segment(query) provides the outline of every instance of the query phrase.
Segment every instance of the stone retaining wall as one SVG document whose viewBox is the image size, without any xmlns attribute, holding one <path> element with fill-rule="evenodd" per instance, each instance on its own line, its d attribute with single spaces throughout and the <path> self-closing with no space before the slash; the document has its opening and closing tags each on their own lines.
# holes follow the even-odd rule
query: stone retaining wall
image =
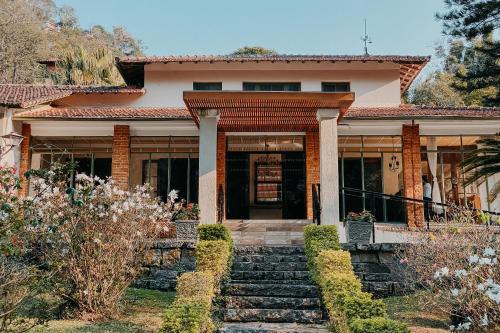
<svg viewBox="0 0 500 333">
<path fill-rule="evenodd" d="M 350 251 L 355 272 L 363 283 L 365 290 L 371 292 L 378 297 L 400 294 L 405 292 L 401 266 L 394 256 L 396 245 L 391 243 L 383 243 L 381 244 L 343 244 L 343 249 Z M 195 266 L 194 249 L 195 245 L 192 241 L 167 240 L 155 241 L 144 266 L 145 273 L 135 283 L 136 287 L 171 291 L 175 290 L 177 276 L 184 272 L 194 270 Z"/>
<path fill-rule="evenodd" d="M 403 269 L 398 259 L 394 255 L 399 245 L 392 243 L 381 243 L 377 244 L 342 244 L 343 249 L 350 251 L 354 270 L 362 282 L 365 290 L 372 293 L 378 297 L 403 294 L 405 290 Z"/>
<path fill-rule="evenodd" d="M 143 275 L 133 283 L 135 287 L 168 291 L 174 291 L 175 289 L 177 276 L 185 272 L 195 270 L 195 243 L 187 241 L 180 241 L 173 239 L 167 239 L 154 242 L 149 252 L 145 263 L 143 267 L 144 271 Z"/>
</svg>

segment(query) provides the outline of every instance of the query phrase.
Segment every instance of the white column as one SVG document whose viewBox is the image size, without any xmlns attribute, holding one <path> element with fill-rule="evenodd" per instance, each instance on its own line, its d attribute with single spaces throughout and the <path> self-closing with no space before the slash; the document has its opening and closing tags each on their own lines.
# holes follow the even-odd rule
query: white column
<svg viewBox="0 0 500 333">
<path fill-rule="evenodd" d="M 218 110 L 203 110 L 199 112 L 200 123 L 199 138 L 199 192 L 200 224 L 212 224 L 216 223 L 217 207 L 217 179 L 216 175 L 217 153 L 217 124 L 219 116 Z"/>
<path fill-rule="evenodd" d="M 3 115 L 0 131 L 0 136 L 8 134 L 16 130 L 15 125 L 13 118 L 14 111 L 11 109 L 6 109 L 3 111 Z M 15 166 L 19 169 L 19 157 L 20 159 L 19 147 L 13 147 L 10 151 L 1 158 L 0 164 L 3 166 Z"/>
<path fill-rule="evenodd" d="M 339 215 L 339 194 L 338 151 L 337 124 L 339 113 L 339 109 L 318 109 L 317 114 L 317 118 L 319 122 L 320 132 L 320 186 L 321 208 L 321 224 L 326 225 L 336 225 L 338 230 L 339 236 L 341 242 L 346 242 L 346 236 L 343 224 L 340 220 Z"/>
</svg>

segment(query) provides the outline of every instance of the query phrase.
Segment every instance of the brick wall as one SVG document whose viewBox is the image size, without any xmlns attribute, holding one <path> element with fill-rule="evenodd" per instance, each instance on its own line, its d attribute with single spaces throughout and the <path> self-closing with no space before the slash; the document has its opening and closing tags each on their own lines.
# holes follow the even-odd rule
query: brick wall
<svg viewBox="0 0 500 333">
<path fill-rule="evenodd" d="M 306 187 L 307 219 L 313 219 L 312 194 L 312 185 L 315 184 L 320 183 L 320 175 L 319 152 L 319 132 L 307 132 L 306 135 L 305 150 L 306 156 Z"/>
<path fill-rule="evenodd" d="M 24 138 L 20 146 L 20 158 L 19 171 L 19 175 L 23 180 L 19 194 L 21 196 L 26 196 L 28 193 L 28 181 L 24 178 L 24 174 L 30 169 L 31 163 L 31 152 L 30 148 L 31 132 L 31 124 L 22 124 L 22 133 L 21 133 Z"/>
<path fill-rule="evenodd" d="M 217 135 L 217 191 L 221 185 L 225 192 L 225 181 L 226 177 L 225 173 L 226 157 L 226 136 L 224 132 L 218 132 Z M 225 201 L 224 203 L 223 215 L 222 217 L 224 220 L 225 210 Z"/>
<path fill-rule="evenodd" d="M 112 152 L 112 177 L 114 180 L 116 185 L 125 190 L 128 190 L 129 184 L 130 153 L 130 129 L 128 125 L 114 125 L 114 132 Z"/>
<path fill-rule="evenodd" d="M 404 196 L 407 197 L 421 200 L 423 194 L 421 162 L 420 144 L 419 125 L 403 125 L 402 132 L 403 175 L 404 183 Z M 423 210 L 422 204 L 414 204 L 408 203 L 406 209 L 408 227 L 423 227 L 424 223 Z"/>
</svg>

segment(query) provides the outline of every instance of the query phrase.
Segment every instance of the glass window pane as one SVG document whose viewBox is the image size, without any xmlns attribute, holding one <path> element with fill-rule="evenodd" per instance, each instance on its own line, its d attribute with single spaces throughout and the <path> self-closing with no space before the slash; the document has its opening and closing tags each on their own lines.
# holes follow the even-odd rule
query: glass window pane
<svg viewBox="0 0 500 333">
<path fill-rule="evenodd" d="M 222 90 L 222 82 L 193 82 L 193 90 Z"/>
</svg>

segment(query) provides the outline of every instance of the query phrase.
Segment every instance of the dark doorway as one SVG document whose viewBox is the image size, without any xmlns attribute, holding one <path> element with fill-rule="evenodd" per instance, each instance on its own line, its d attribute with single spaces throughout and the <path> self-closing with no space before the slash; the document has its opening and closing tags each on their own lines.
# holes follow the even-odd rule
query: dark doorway
<svg viewBox="0 0 500 333">
<path fill-rule="evenodd" d="M 227 152 L 226 157 L 226 171 L 227 183 L 226 190 L 226 205 L 227 209 L 226 216 L 229 219 L 248 219 L 249 217 L 249 167 L 249 153 L 231 152 Z"/>
<path fill-rule="evenodd" d="M 226 157 L 226 219 L 306 219 L 306 181 L 305 158 L 304 152 L 276 152 L 227 152 Z"/>
</svg>

